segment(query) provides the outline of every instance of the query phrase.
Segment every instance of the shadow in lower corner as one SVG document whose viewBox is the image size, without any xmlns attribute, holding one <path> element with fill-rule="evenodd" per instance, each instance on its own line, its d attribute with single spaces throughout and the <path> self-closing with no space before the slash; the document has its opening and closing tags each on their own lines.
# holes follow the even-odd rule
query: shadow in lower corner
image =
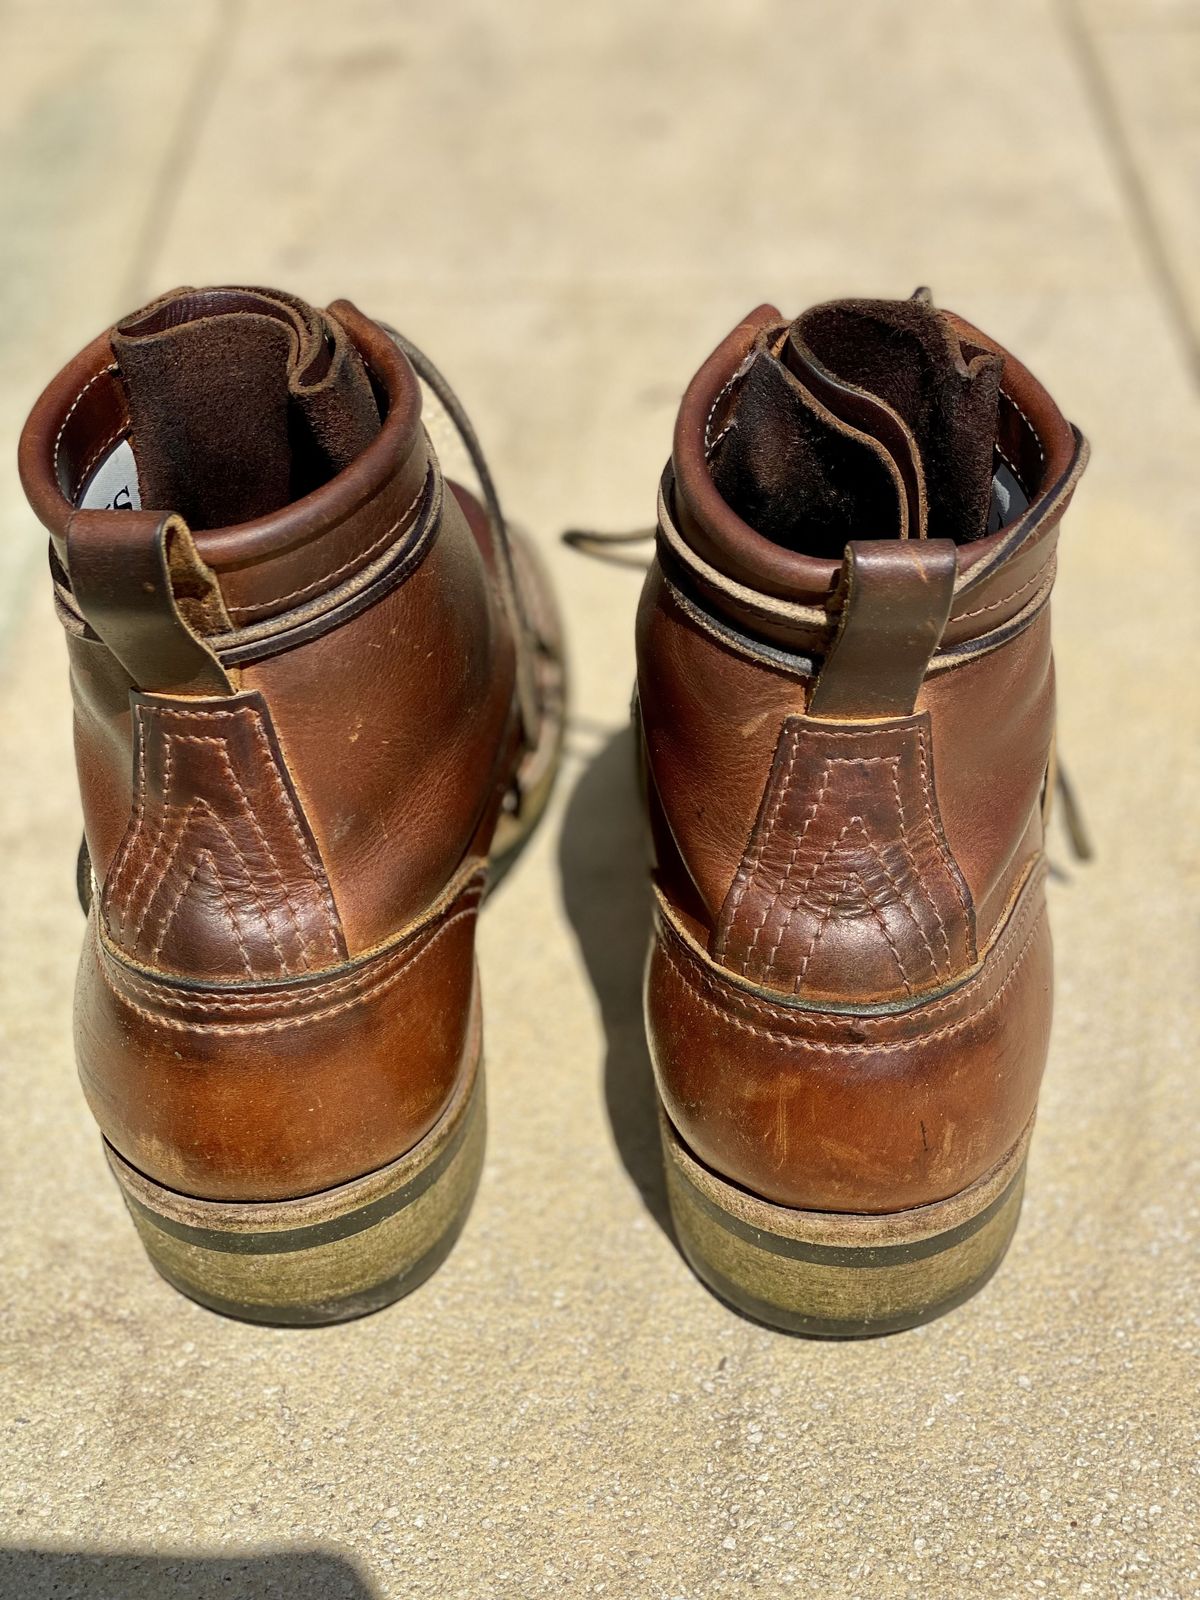
<svg viewBox="0 0 1200 1600">
<path fill-rule="evenodd" d="M 607 1112 L 618 1152 L 651 1215 L 673 1240 L 659 1138 L 656 1094 L 643 1023 L 642 980 L 650 929 L 650 894 L 643 820 L 637 792 L 632 728 L 613 735 L 584 769 L 568 801 L 560 842 L 560 866 L 565 907 L 597 997 L 606 1038 L 604 1085 Z"/>
<path fill-rule="evenodd" d="M 0 1600 L 149 1600 L 295 1600 L 378 1600 L 378 1591 L 352 1559 L 326 1551 L 283 1550 L 225 1556 L 140 1552 L 109 1552 L 20 1548 L 0 1548 Z"/>
</svg>

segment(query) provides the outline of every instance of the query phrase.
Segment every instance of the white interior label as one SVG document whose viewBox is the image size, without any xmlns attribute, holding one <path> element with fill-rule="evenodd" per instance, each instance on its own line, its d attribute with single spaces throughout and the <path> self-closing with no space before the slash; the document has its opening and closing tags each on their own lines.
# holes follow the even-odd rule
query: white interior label
<svg viewBox="0 0 1200 1600">
<path fill-rule="evenodd" d="M 86 486 L 78 502 L 79 509 L 118 510 L 141 510 L 140 490 L 135 456 L 128 440 L 122 440 L 100 464 Z"/>
</svg>

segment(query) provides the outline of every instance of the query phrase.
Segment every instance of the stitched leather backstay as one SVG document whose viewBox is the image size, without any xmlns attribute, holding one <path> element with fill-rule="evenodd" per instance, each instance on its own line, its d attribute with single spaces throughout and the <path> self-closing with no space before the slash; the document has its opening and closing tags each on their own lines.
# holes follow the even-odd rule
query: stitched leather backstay
<svg viewBox="0 0 1200 1600">
<path fill-rule="evenodd" d="M 246 693 L 218 700 L 177 700 L 151 695 L 132 695 L 135 732 L 135 799 L 133 815 L 105 885 L 100 916 L 110 939 L 123 953 L 146 966 L 199 979 L 259 979 L 292 976 L 333 966 L 347 959 L 340 921 L 317 847 L 296 797 L 262 695 Z"/>
<path fill-rule="evenodd" d="M 946 845 L 934 789 L 927 713 L 871 724 L 834 724 L 801 716 L 785 720 L 749 845 L 721 910 L 712 953 L 724 966 L 761 985 L 805 997 L 867 1003 L 911 996 L 936 988 L 966 971 L 976 960 L 974 912 L 967 886 Z"/>
</svg>

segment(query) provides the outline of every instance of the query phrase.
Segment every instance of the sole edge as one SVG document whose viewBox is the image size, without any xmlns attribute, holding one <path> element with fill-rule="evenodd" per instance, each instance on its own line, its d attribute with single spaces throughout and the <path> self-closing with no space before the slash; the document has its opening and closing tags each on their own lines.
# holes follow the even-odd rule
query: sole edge
<svg viewBox="0 0 1200 1600">
<path fill-rule="evenodd" d="M 681 1249 L 697 1276 L 721 1299 L 749 1318 L 781 1331 L 818 1338 L 862 1338 L 902 1331 L 945 1315 L 984 1287 L 1004 1258 L 1019 1219 L 1032 1121 L 1016 1144 L 991 1171 L 961 1193 L 930 1205 L 879 1217 L 800 1211 L 772 1204 L 722 1179 L 690 1153 L 660 1106 L 660 1114 L 670 1207 Z"/>
<path fill-rule="evenodd" d="M 438 1123 L 414 1148 L 384 1168 L 334 1189 L 288 1201 L 238 1204 L 201 1200 L 165 1188 L 131 1167 L 106 1141 L 106 1157 L 153 1267 L 176 1289 L 209 1309 L 240 1320 L 279 1326 L 316 1326 L 356 1319 L 388 1305 L 422 1284 L 448 1255 L 469 1213 L 482 1171 L 486 1131 L 485 1077 L 478 1061 Z"/>
</svg>

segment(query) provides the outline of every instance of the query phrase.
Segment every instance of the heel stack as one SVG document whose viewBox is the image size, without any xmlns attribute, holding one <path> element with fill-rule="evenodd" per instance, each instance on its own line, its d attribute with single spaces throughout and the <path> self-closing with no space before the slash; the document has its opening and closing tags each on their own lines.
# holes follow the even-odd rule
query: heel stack
<svg viewBox="0 0 1200 1600">
<path fill-rule="evenodd" d="M 434 1271 L 448 1253 L 469 1212 L 483 1163 L 486 1116 L 482 1065 L 477 1065 L 466 1077 L 443 1116 L 418 1145 L 386 1167 L 331 1190 L 282 1202 L 230 1203 L 192 1198 L 162 1187 L 132 1167 L 106 1142 L 106 1156 L 152 1264 L 175 1288 L 209 1308 L 243 1320 L 280 1325 L 316 1325 L 353 1319 L 378 1309 L 414 1289 Z"/>
<path fill-rule="evenodd" d="M 695 1159 L 660 1108 L 670 1208 L 681 1247 L 696 1273 L 720 1298 L 754 1319 L 786 1331 L 821 1337 L 864 1337 L 902 1330 L 931 1320 L 962 1303 L 985 1284 L 1004 1257 L 1019 1218 L 1031 1124 L 1011 1151 L 989 1172 L 963 1192 L 933 1204 L 883 1216 L 799 1211 L 772 1204 L 726 1181 Z"/>
</svg>

